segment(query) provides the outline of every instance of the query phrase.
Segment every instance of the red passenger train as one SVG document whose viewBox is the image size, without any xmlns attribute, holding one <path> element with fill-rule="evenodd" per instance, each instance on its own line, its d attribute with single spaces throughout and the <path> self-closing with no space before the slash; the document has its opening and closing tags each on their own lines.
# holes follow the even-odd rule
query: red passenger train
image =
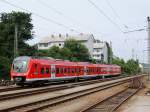
<svg viewBox="0 0 150 112">
<path fill-rule="evenodd" d="M 14 82 L 18 85 L 31 84 L 39 83 L 43 83 L 51 81 L 73 80 L 76 79 L 85 78 L 83 79 L 95 77 L 110 76 L 116 76 L 121 74 L 121 70 L 120 66 L 115 65 L 99 64 L 93 64 L 86 62 L 72 62 L 61 60 L 52 59 L 46 58 L 40 58 L 24 56 L 22 56 L 14 59 L 11 70 L 11 80 L 16 81 Z"/>
</svg>

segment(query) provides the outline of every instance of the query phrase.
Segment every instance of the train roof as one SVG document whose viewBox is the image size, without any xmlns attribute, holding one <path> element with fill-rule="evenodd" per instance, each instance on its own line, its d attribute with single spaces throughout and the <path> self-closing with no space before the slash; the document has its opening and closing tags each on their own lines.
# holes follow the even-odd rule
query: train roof
<svg viewBox="0 0 150 112">
<path fill-rule="evenodd" d="M 87 62 L 72 62 L 68 60 L 56 59 L 49 57 L 41 57 L 33 56 L 35 57 L 31 56 L 32 57 L 28 56 L 21 56 L 14 59 L 15 60 L 22 60 L 27 59 L 25 60 L 29 59 L 36 60 L 34 61 L 38 62 L 42 64 L 43 63 L 44 64 L 48 64 L 49 66 L 49 63 L 57 65 L 62 65 L 77 66 L 82 66 L 95 67 L 96 66 L 97 67 L 101 67 L 99 66 L 104 67 L 109 67 L 107 66 L 112 67 L 119 67 L 120 69 L 120 66 L 111 64 L 95 64 Z"/>
</svg>

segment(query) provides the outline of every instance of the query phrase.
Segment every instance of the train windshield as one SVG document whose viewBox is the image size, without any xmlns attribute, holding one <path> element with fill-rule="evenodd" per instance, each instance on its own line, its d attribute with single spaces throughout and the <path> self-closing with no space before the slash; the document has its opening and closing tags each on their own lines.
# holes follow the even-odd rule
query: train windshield
<svg viewBox="0 0 150 112">
<path fill-rule="evenodd" d="M 13 62 L 13 69 L 15 72 L 22 73 L 26 72 L 27 68 L 28 59 L 25 58 L 21 59 L 23 58 L 19 59 L 21 58 L 16 58 Z"/>
</svg>

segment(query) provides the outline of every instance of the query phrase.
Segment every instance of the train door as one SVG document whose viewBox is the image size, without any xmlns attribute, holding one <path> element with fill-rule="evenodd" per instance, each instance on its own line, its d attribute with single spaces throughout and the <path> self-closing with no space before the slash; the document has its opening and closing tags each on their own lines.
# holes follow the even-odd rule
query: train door
<svg viewBox="0 0 150 112">
<path fill-rule="evenodd" d="M 86 66 L 84 66 L 84 76 L 86 76 L 88 71 Z"/>
<path fill-rule="evenodd" d="M 55 65 L 51 65 L 51 78 L 54 79 L 55 77 Z"/>
</svg>

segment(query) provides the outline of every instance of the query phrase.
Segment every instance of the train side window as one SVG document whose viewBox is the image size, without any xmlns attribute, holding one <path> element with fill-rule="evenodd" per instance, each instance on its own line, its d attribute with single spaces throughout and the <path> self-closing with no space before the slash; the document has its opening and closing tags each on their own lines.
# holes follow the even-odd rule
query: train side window
<svg viewBox="0 0 150 112">
<path fill-rule="evenodd" d="M 98 68 L 96 68 L 96 72 L 98 72 Z"/>
<path fill-rule="evenodd" d="M 49 68 L 46 68 L 46 74 L 47 74 L 51 73 L 49 72 Z"/>
<path fill-rule="evenodd" d="M 60 68 L 60 69 L 59 73 L 63 73 L 63 68 Z"/>
<path fill-rule="evenodd" d="M 76 71 L 78 75 L 79 73 L 79 68 L 76 68 Z"/>
<path fill-rule="evenodd" d="M 37 69 L 37 64 L 34 64 L 34 68 Z"/>
<path fill-rule="evenodd" d="M 74 73 L 76 73 L 76 68 L 74 68 Z"/>
<path fill-rule="evenodd" d="M 72 73 L 74 73 L 74 68 L 72 68 Z"/>
<path fill-rule="evenodd" d="M 59 68 L 56 68 L 56 74 L 60 73 L 59 72 Z"/>
<path fill-rule="evenodd" d="M 64 69 L 64 73 L 67 73 L 67 69 L 65 67 Z"/>
<path fill-rule="evenodd" d="M 87 67 L 87 73 L 89 73 L 89 69 Z"/>
<path fill-rule="evenodd" d="M 41 68 L 41 74 L 44 74 L 44 68 Z"/>
<path fill-rule="evenodd" d="M 70 73 L 70 68 L 68 68 L 68 73 Z"/>
</svg>

